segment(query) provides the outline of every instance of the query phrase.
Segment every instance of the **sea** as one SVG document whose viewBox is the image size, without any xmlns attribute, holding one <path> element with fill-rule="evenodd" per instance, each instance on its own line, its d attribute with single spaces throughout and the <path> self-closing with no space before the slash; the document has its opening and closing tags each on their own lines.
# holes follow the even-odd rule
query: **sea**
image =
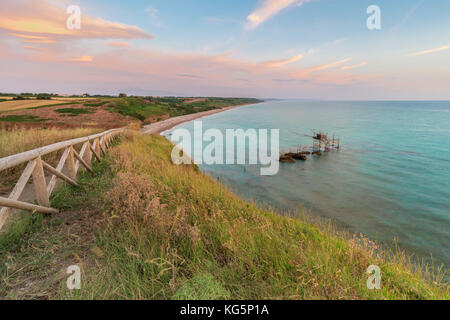
<svg viewBox="0 0 450 320">
<path fill-rule="evenodd" d="M 450 101 L 331 101 L 273 100 L 257 104 L 240 107 L 200 119 L 204 130 L 215 128 L 223 132 L 227 129 L 279 129 L 281 151 L 297 150 L 298 146 L 312 146 L 314 132 L 325 132 L 340 138 L 340 149 L 293 163 L 281 163 L 278 175 L 261 177 L 259 165 L 200 165 L 201 170 L 219 180 L 242 198 L 253 200 L 262 205 L 269 205 L 283 212 L 303 211 L 310 216 L 330 219 L 337 225 L 354 234 L 361 234 L 388 247 L 397 245 L 420 260 L 449 268 L 450 264 Z M 184 128 L 193 133 L 194 122 L 186 122 L 162 134 L 170 138 L 174 129 Z"/>
</svg>

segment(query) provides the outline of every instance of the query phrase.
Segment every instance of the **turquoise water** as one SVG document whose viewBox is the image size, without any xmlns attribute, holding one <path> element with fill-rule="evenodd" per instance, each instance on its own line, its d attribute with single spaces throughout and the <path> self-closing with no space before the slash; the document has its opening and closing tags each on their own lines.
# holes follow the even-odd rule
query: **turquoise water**
<svg viewBox="0 0 450 320">
<path fill-rule="evenodd" d="M 450 266 L 450 102 L 405 101 L 401 102 L 326 102 L 276 101 L 238 108 L 202 119 L 204 129 L 215 128 L 222 130 L 234 128 L 267 128 L 280 129 L 280 149 L 295 148 L 298 144 L 311 145 L 312 140 L 303 134 L 310 135 L 315 128 L 341 137 L 341 150 L 293 164 L 281 163 L 279 173 L 275 176 L 260 176 L 259 167 L 254 165 L 200 165 L 202 170 L 219 178 L 243 198 L 252 199 L 285 209 L 304 209 L 311 215 L 327 217 L 354 233 L 362 233 L 371 239 L 391 244 L 396 237 L 400 246 L 428 261 L 432 257 L 436 263 Z M 193 131 L 193 122 L 177 126 Z"/>
</svg>

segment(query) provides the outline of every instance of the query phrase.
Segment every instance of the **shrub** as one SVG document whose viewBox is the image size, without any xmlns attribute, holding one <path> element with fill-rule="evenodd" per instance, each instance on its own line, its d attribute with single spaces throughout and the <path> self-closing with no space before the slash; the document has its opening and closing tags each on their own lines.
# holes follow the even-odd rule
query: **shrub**
<svg viewBox="0 0 450 320">
<path fill-rule="evenodd" d="M 16 96 L 11 100 L 27 100 L 29 99 L 23 96 Z"/>
<path fill-rule="evenodd" d="M 77 116 L 81 114 L 92 114 L 96 112 L 96 110 L 92 108 L 65 108 L 61 109 L 53 110 L 57 113 L 64 114 L 72 117 Z"/>
<path fill-rule="evenodd" d="M 50 100 L 52 96 L 49 94 L 45 93 L 41 93 L 37 95 L 36 98 L 36 99 L 41 100 Z"/>
</svg>

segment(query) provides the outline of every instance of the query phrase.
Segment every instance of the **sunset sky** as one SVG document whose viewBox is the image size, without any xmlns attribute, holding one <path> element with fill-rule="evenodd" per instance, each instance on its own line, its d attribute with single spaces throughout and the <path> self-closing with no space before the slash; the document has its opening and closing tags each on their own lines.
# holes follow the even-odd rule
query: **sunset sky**
<svg viewBox="0 0 450 320">
<path fill-rule="evenodd" d="M 115 94 L 119 92 L 142 95 L 213 96 L 245 96 L 263 98 L 363 99 L 450 99 L 450 1 L 446 0 L 184 0 L 81 0 L 16 0 L 12 1 L 0 0 L 0 92 L 48 92 L 74 94 L 84 93 Z M 374 4 L 381 8 L 381 30 L 369 30 L 366 25 L 367 7 Z M 71 30 L 66 27 L 67 9 L 71 4 L 81 7 L 81 30 Z"/>
</svg>

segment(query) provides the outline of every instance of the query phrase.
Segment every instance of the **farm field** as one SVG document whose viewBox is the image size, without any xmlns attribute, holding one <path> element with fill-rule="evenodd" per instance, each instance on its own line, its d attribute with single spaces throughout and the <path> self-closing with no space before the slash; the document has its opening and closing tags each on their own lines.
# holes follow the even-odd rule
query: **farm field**
<svg viewBox="0 0 450 320">
<path fill-rule="evenodd" d="M 36 125 L 44 126 L 89 127 L 113 128 L 136 123 L 146 125 L 172 117 L 184 115 L 226 107 L 261 102 L 257 99 L 235 98 L 166 98 L 144 97 L 127 97 L 123 98 L 67 98 L 47 100 L 23 100 L 0 102 L 0 122 L 4 125 L 13 126 L 17 124 Z"/>
<path fill-rule="evenodd" d="M 92 98 L 88 97 L 84 98 L 74 97 L 55 97 L 48 100 L 37 100 L 36 97 L 27 97 L 27 100 L 13 100 L 14 97 L 10 96 L 0 96 L 0 113 L 2 112 L 18 110 L 37 107 L 68 103 L 72 102 L 76 103 L 77 102 L 87 102 L 99 100 L 98 98 Z"/>
<path fill-rule="evenodd" d="M 69 102 L 74 101 L 86 101 L 99 100 L 98 98 L 90 97 L 85 97 L 81 98 L 77 97 L 58 97 L 56 98 L 52 98 L 52 100 L 65 101 Z"/>
<path fill-rule="evenodd" d="M 42 106 L 53 105 L 62 104 L 67 102 L 67 100 L 38 100 L 33 99 L 29 100 L 10 100 L 2 102 L 0 102 L 0 112 L 12 111 L 30 108 L 40 107 Z"/>
</svg>

